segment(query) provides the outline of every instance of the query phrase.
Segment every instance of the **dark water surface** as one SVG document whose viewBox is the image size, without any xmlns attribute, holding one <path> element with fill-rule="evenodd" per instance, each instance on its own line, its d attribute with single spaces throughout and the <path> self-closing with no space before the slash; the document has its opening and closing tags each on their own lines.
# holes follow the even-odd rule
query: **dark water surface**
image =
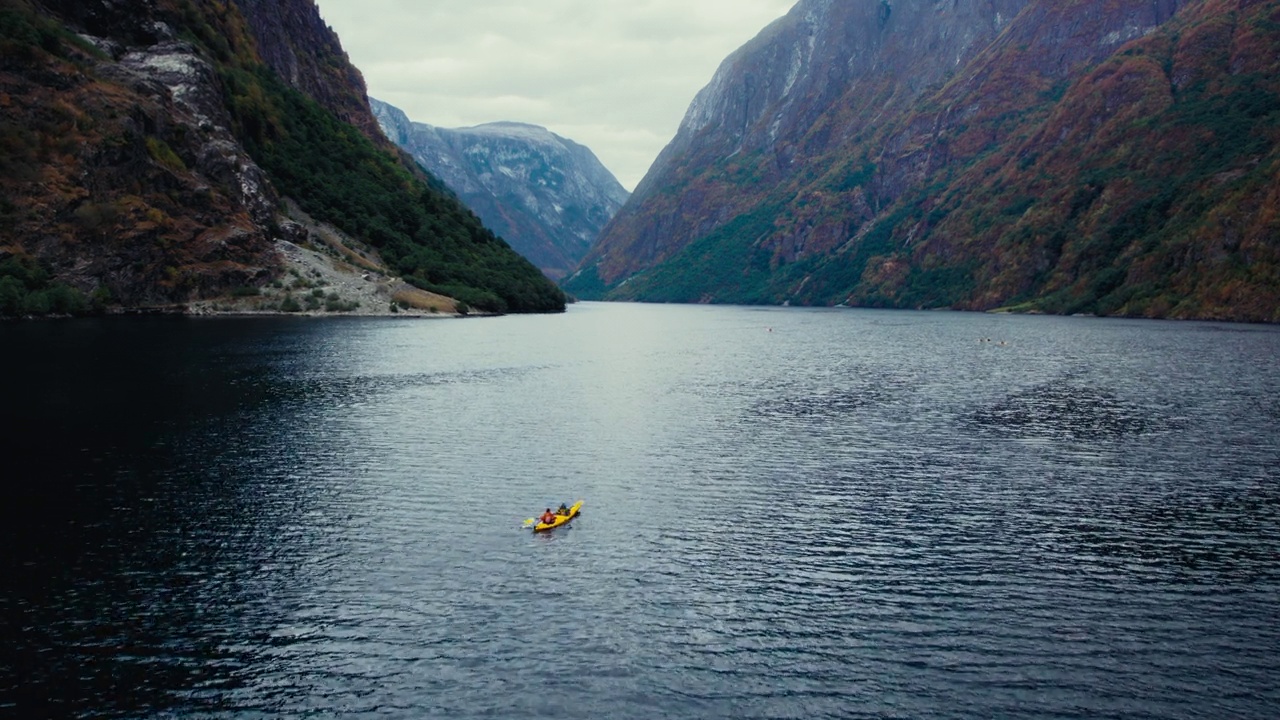
<svg viewBox="0 0 1280 720">
<path fill-rule="evenodd" d="M 584 304 L 561 316 L 458 321 L 348 320 L 108 320 L 0 325 L 4 430 L 0 538 L 0 716 L 142 718 L 400 717 L 737 718 L 1277 718 L 1280 694 L 1280 328 L 931 313 Z M 581 499 L 585 514 L 568 529 L 535 538 L 518 526 L 549 503 Z"/>
</svg>

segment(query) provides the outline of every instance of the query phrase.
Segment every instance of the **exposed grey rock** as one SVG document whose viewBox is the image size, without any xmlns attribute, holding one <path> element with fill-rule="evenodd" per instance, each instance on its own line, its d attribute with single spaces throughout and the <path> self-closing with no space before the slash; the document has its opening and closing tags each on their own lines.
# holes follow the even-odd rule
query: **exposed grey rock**
<svg viewBox="0 0 1280 720">
<path fill-rule="evenodd" d="M 237 141 L 230 128 L 231 123 L 213 67 L 185 42 L 171 41 L 144 48 L 133 48 L 122 56 L 117 66 L 105 69 L 119 78 L 121 72 L 132 74 L 133 86 L 138 89 L 149 89 L 152 96 L 162 101 L 171 99 L 175 106 L 175 120 L 196 130 L 199 146 L 196 169 L 205 177 L 216 181 L 232 192 L 258 223 L 268 226 L 277 213 L 274 194 L 264 172 L 248 155 Z"/>
</svg>

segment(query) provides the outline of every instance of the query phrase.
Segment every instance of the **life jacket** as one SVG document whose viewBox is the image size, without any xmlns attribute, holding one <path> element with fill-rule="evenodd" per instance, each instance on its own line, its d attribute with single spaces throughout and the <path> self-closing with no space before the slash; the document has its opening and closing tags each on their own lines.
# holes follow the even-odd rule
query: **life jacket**
<svg viewBox="0 0 1280 720">
<path fill-rule="evenodd" d="M 541 519 L 544 524 L 550 524 L 554 522 L 556 518 L 556 514 L 549 512 L 545 512 Z"/>
</svg>

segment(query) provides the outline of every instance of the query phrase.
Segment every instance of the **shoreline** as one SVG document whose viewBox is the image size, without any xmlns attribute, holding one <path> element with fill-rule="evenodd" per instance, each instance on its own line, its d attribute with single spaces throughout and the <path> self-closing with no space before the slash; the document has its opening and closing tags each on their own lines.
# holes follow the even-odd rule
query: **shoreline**
<svg viewBox="0 0 1280 720">
<path fill-rule="evenodd" d="M 29 315 L 0 317 L 0 323 L 16 322 L 102 318 L 239 319 L 268 318 L 296 318 L 319 319 L 345 318 L 358 319 L 453 320 L 472 318 L 501 317 L 501 314 L 480 312 L 462 313 L 432 313 L 416 311 L 386 312 L 335 312 L 313 311 L 286 312 L 277 310 L 245 311 L 228 310 L 224 311 L 192 311 L 179 308 L 135 307 L 131 308 L 111 308 L 101 312 L 78 315 L 64 314 Z"/>
</svg>

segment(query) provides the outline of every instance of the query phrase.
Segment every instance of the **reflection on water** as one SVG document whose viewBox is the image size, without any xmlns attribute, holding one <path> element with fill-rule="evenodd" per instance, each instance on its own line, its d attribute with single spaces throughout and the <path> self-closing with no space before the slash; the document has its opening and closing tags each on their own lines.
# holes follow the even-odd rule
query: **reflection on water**
<svg viewBox="0 0 1280 720">
<path fill-rule="evenodd" d="M 34 717 L 522 716 L 633 717 L 1271 718 L 1280 699 L 1280 492 L 1279 331 L 1260 327 L 946 314 L 584 304 L 563 316 L 458 321 L 93 321 L 0 325 L 10 430 L 2 521 L 0 714 Z M 582 498 L 585 515 L 570 528 L 534 538 L 518 525 L 546 505 Z"/>
</svg>

